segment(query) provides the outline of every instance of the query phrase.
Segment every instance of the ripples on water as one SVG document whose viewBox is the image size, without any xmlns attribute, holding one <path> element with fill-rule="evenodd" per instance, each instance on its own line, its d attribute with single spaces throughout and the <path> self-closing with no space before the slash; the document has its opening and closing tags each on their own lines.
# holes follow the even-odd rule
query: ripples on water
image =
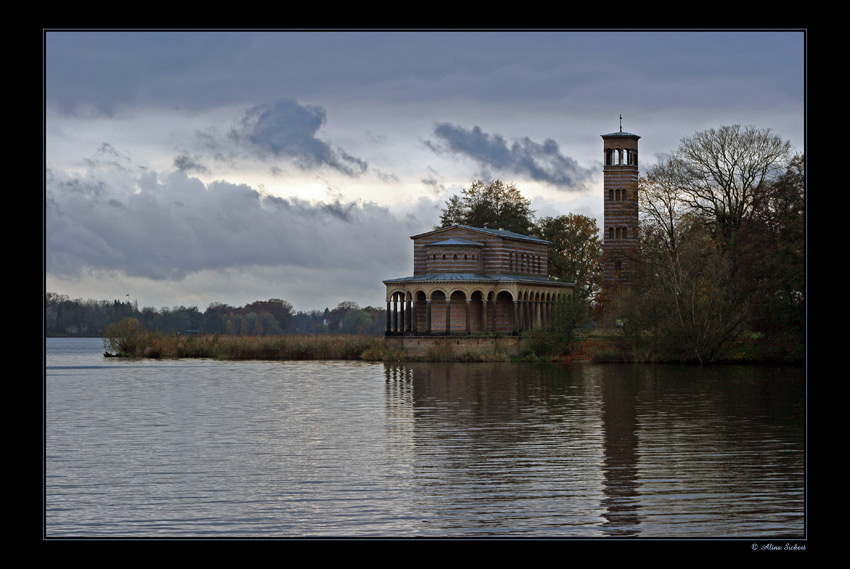
<svg viewBox="0 0 850 569">
<path fill-rule="evenodd" d="M 275 537 L 344 536 L 373 537 L 804 537 L 804 384 L 801 370 L 791 368 L 693 368 L 673 366 L 568 366 L 512 364 L 430 364 L 390 365 L 361 362 L 217 362 L 208 360 L 130 361 L 102 357 L 99 343 L 48 341 L 46 384 L 45 532 L 48 537 L 89 536 L 155 537 L 238 536 Z"/>
</svg>

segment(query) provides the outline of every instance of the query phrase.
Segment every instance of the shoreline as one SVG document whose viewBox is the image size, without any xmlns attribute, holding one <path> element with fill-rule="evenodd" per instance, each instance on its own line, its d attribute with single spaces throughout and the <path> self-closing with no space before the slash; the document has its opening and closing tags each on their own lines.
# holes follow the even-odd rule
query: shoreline
<svg viewBox="0 0 850 569">
<path fill-rule="evenodd" d="M 258 336 L 198 335 L 172 335 L 146 332 L 133 337 L 104 340 L 104 357 L 156 359 L 203 358 L 223 360 L 333 360 L 402 362 L 406 361 L 511 362 L 570 364 L 594 364 L 615 363 L 622 364 L 751 365 L 805 365 L 805 361 L 786 357 L 770 358 L 756 358 L 751 355 L 755 342 L 746 341 L 734 346 L 729 355 L 710 362 L 682 361 L 657 357 L 635 357 L 620 350 L 615 336 L 595 332 L 575 341 L 568 352 L 563 354 L 538 354 L 525 347 L 514 354 L 503 353 L 497 348 L 477 352 L 453 348 L 450 342 L 439 341 L 458 339 L 450 337 L 434 337 L 434 344 L 421 353 L 413 354 L 389 348 L 384 336 L 341 334 L 301 334 Z M 83 336 L 48 336 L 62 338 Z"/>
</svg>

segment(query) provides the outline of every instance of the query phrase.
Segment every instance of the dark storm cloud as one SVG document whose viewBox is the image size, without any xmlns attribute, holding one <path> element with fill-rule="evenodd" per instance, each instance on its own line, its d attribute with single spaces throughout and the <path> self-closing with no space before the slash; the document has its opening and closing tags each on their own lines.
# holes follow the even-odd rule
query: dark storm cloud
<svg viewBox="0 0 850 569">
<path fill-rule="evenodd" d="M 210 173 L 209 169 L 192 157 L 187 151 L 183 151 L 179 155 L 175 157 L 173 162 L 175 167 L 179 170 L 187 173 L 195 171 L 204 174 L 208 174 Z"/>
<path fill-rule="evenodd" d="M 181 172 L 175 172 L 161 178 L 149 173 L 135 179 L 128 177 L 122 185 L 96 186 L 99 191 L 79 191 L 93 183 L 51 174 L 47 191 L 46 222 L 50 229 L 46 236 L 46 262 L 49 273 L 64 276 L 77 276 L 89 269 L 112 270 L 157 280 L 180 280 L 193 272 L 251 267 L 299 267 L 313 270 L 364 271 L 369 274 L 395 274 L 409 259 L 407 236 L 428 226 L 417 227 L 408 219 L 398 219 L 385 208 L 372 203 L 335 201 L 315 203 L 295 198 L 286 199 L 267 195 L 246 185 L 219 181 L 208 185 Z"/>
<path fill-rule="evenodd" d="M 102 143 L 93 157 L 83 159 L 83 163 L 90 167 L 105 168 L 112 168 L 120 170 L 128 170 L 132 165 L 130 157 L 122 153 L 109 143 Z"/>
<path fill-rule="evenodd" d="M 442 152 L 446 150 L 450 153 L 467 157 L 479 163 L 482 167 L 491 168 L 501 173 L 523 176 L 528 176 L 534 180 L 547 183 L 561 189 L 574 190 L 584 189 L 578 186 L 592 177 L 593 171 L 580 167 L 575 159 L 562 155 L 556 142 L 548 139 L 541 144 L 525 137 L 509 143 L 502 135 L 484 133 L 478 125 L 470 129 L 442 122 L 434 127 L 434 133 L 447 148 L 430 144 L 434 152 Z"/>
<path fill-rule="evenodd" d="M 326 142 L 317 137 L 318 132 L 326 123 L 326 113 L 321 107 L 301 104 L 291 99 L 282 99 L 256 106 L 247 110 L 239 125 L 230 132 L 231 139 L 245 146 L 264 158 L 274 158 L 294 161 L 301 168 L 307 170 L 323 166 L 327 166 L 348 175 L 359 175 L 367 170 L 367 164 L 343 151 L 336 151 Z"/>
<path fill-rule="evenodd" d="M 282 92 L 295 99 L 328 101 L 341 95 L 348 100 L 368 100 L 380 105 L 425 102 L 442 105 L 495 103 L 564 109 L 564 103 L 580 104 L 584 115 L 592 108 L 608 114 L 623 111 L 625 106 L 640 109 L 643 114 L 672 107 L 705 112 L 706 107 L 759 109 L 765 105 L 800 105 L 804 42 L 802 33 L 744 31 L 659 33 L 637 32 L 375 32 L 129 31 L 46 31 L 45 36 L 45 93 L 48 106 L 63 113 L 114 114 L 133 108 L 202 109 L 279 97 Z"/>
</svg>

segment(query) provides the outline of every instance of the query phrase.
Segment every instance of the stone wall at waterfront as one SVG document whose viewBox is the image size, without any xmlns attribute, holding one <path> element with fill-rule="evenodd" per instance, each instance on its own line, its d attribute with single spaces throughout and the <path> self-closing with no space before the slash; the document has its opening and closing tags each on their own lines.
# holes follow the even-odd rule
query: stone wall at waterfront
<svg viewBox="0 0 850 569">
<path fill-rule="evenodd" d="M 402 352 L 410 358 L 426 358 L 434 354 L 451 355 L 456 357 L 473 356 L 496 359 L 500 356 L 516 356 L 521 352 L 526 341 L 518 336 L 387 336 L 384 341 L 388 350 Z"/>
</svg>

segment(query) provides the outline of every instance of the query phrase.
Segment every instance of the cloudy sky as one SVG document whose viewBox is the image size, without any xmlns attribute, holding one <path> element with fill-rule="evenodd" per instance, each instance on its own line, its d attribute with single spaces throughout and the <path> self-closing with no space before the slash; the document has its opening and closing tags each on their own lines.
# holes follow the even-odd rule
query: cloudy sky
<svg viewBox="0 0 850 569">
<path fill-rule="evenodd" d="M 214 301 L 240 306 L 258 299 L 283 298 L 299 310 L 332 308 L 345 299 L 376 307 L 384 304 L 384 280 L 412 273 L 412 235 L 434 228 L 446 199 L 479 178 L 512 181 L 531 202 L 538 217 L 580 212 L 602 221 L 601 134 L 617 131 L 622 113 L 624 130 L 640 135 L 641 172 L 696 131 L 736 124 L 769 128 L 803 152 L 805 127 L 805 36 L 802 31 L 520 32 L 288 32 L 102 32 L 44 31 L 44 214 L 45 290 L 83 299 L 134 299 L 142 307 L 207 306 Z"/>
</svg>

